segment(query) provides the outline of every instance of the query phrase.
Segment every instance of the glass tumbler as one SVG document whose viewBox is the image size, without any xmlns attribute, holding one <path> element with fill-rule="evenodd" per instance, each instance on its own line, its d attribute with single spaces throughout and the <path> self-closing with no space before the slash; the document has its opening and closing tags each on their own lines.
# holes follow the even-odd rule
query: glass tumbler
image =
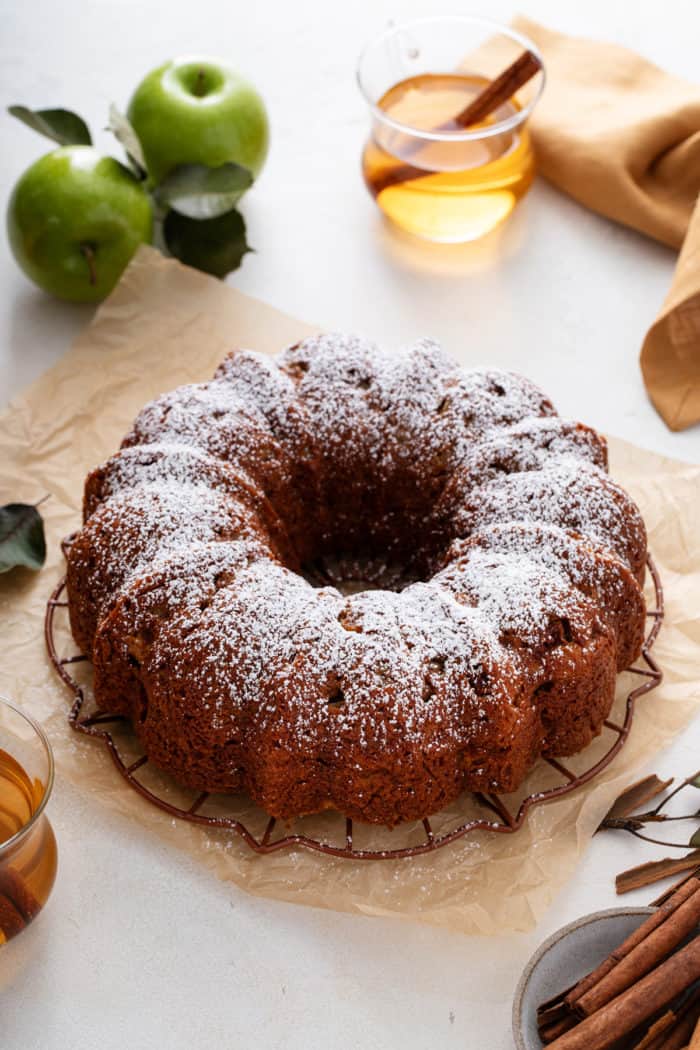
<svg viewBox="0 0 700 1050">
<path fill-rule="evenodd" d="M 357 73 L 358 84 L 371 112 L 371 131 L 362 156 L 363 180 L 382 211 L 391 221 L 408 232 L 431 241 L 461 243 L 481 238 L 504 221 L 529 189 L 535 175 L 535 162 L 527 122 L 543 90 L 545 79 L 541 56 L 533 42 L 518 32 L 485 19 L 468 16 L 434 16 L 393 25 L 368 44 L 360 57 Z M 479 123 L 464 127 L 457 118 L 491 81 L 525 51 L 531 51 L 540 62 L 540 70 L 519 91 Z"/>
<path fill-rule="evenodd" d="M 54 763 L 50 744 L 42 728 L 31 718 L 8 700 L 0 696 L 0 945 L 10 940 L 26 928 L 45 905 L 53 886 L 57 868 L 57 851 L 55 837 L 45 811 L 53 785 Z"/>
</svg>

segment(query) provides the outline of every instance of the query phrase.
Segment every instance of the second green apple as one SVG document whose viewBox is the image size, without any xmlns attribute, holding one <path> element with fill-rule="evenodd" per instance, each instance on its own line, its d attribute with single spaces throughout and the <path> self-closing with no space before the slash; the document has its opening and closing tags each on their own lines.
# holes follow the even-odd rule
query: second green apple
<svg viewBox="0 0 700 1050">
<path fill-rule="evenodd" d="M 157 185 L 176 167 L 183 164 L 201 164 L 212 167 L 233 162 L 246 168 L 257 178 L 267 157 L 269 137 L 268 119 L 262 98 L 251 84 L 231 68 L 207 58 L 185 57 L 168 62 L 149 73 L 137 88 L 129 104 L 127 116 L 140 141 L 150 179 Z"/>
</svg>

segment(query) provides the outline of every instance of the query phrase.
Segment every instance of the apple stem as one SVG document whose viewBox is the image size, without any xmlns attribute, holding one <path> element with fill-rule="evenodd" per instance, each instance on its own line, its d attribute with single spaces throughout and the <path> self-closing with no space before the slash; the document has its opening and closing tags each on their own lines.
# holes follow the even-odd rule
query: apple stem
<svg viewBox="0 0 700 1050">
<path fill-rule="evenodd" d="M 202 97 L 205 93 L 205 87 L 206 75 L 204 70 L 200 68 L 197 73 L 197 78 L 192 92 L 198 97 Z"/>
<path fill-rule="evenodd" d="M 86 260 L 89 272 L 89 282 L 92 287 L 97 284 L 97 276 L 95 264 L 95 253 L 93 248 L 90 244 L 82 243 L 80 247 L 81 252 Z"/>
</svg>

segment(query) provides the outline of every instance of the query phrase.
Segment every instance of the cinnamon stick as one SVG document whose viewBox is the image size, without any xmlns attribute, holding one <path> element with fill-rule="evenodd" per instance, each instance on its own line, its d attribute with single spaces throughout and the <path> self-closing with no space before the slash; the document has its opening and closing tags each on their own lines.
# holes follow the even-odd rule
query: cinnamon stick
<svg viewBox="0 0 700 1050">
<path fill-rule="evenodd" d="M 700 1014 L 700 989 L 696 989 L 692 994 L 683 997 L 650 1027 L 642 1041 L 634 1044 L 634 1050 L 681 1050 L 686 1047 Z"/>
<path fill-rule="evenodd" d="M 672 913 L 694 894 L 700 885 L 698 879 L 691 879 L 680 888 L 669 900 L 646 919 L 596 968 L 573 987 L 564 997 L 564 1002 L 571 1008 L 591 989 L 606 976 L 660 926 L 665 922 Z"/>
<path fill-rule="evenodd" d="M 700 977 L 700 937 L 695 939 L 606 1005 L 550 1044 L 550 1050 L 608 1050 L 615 1042 L 634 1030 L 637 1026 L 660 1010 L 691 985 Z"/>
<path fill-rule="evenodd" d="M 567 1015 L 558 1021 L 538 1028 L 538 1033 L 542 1042 L 545 1044 L 551 1043 L 564 1033 L 572 1029 L 575 1025 L 579 1023 L 579 1019 L 571 1011 Z"/>
<path fill-rule="evenodd" d="M 0 868 L 0 894 L 8 899 L 27 923 L 37 915 L 41 908 L 39 903 L 24 880 L 13 867 Z"/>
<path fill-rule="evenodd" d="M 456 123 L 465 128 L 482 120 L 507 101 L 526 83 L 542 69 L 540 61 L 531 51 L 525 51 L 497 77 L 466 107 L 454 118 Z"/>
<path fill-rule="evenodd" d="M 554 999 L 547 1003 L 541 1005 L 537 1010 L 537 1024 L 540 1029 L 547 1027 L 561 1020 L 571 1012 L 564 999 L 568 992 L 562 992 Z M 573 987 L 568 990 L 573 991 Z"/>
<path fill-rule="evenodd" d="M 539 60 L 531 51 L 525 51 L 478 95 L 474 100 L 450 121 L 437 126 L 434 131 L 452 131 L 454 122 L 464 129 L 484 119 L 511 98 L 513 94 L 543 68 Z M 371 181 L 367 180 L 368 187 L 375 197 L 391 186 L 437 173 L 407 163 L 390 167 Z"/>
<path fill-rule="evenodd" d="M 687 870 L 698 867 L 700 863 L 700 849 L 696 849 L 680 858 L 665 858 L 659 861 L 649 862 L 624 871 L 617 876 L 615 882 L 617 895 L 620 895 L 645 886 Z"/>
<path fill-rule="evenodd" d="M 656 1046 L 652 1046 L 649 1050 L 681 1050 L 688 1045 L 688 1041 L 691 1037 L 698 1020 L 697 1012 L 695 1016 L 682 1019 L 666 1038 L 662 1039 Z"/>
<path fill-rule="evenodd" d="M 13 937 L 25 927 L 26 923 L 23 917 L 10 899 L 0 893 L 0 931 L 4 936 L 4 940 L 9 940 Z"/>
<path fill-rule="evenodd" d="M 700 884 L 695 879 L 696 889 L 682 904 L 674 909 L 662 923 L 639 943 L 600 980 L 574 1002 L 574 1009 L 581 1016 L 589 1016 L 599 1009 L 656 967 L 660 961 L 668 956 L 700 923 Z"/>
<path fill-rule="evenodd" d="M 651 1026 L 642 1040 L 636 1044 L 635 1050 L 658 1050 L 660 1042 L 667 1035 L 669 1030 L 676 1024 L 677 1016 L 673 1010 L 668 1010 Z"/>
<path fill-rule="evenodd" d="M 698 1021 L 694 1029 L 692 1036 L 688 1045 L 688 1050 L 700 1050 L 700 1021 Z"/>
<path fill-rule="evenodd" d="M 664 904 L 684 885 L 690 880 L 694 878 L 700 877 L 700 867 L 698 867 L 685 874 L 653 900 L 649 902 L 649 907 L 658 907 Z"/>
</svg>

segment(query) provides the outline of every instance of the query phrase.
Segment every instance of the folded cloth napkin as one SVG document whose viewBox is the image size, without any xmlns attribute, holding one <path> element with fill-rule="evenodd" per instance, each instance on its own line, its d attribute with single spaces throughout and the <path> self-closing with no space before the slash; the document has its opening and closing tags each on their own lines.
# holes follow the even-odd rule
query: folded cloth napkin
<svg viewBox="0 0 700 1050">
<path fill-rule="evenodd" d="M 664 72 L 641 57 L 620 46 L 565 36 L 519 15 L 512 25 L 531 39 L 542 51 L 549 83 L 529 123 L 541 172 L 549 181 L 587 207 L 676 248 L 683 246 L 669 294 L 642 347 L 641 366 L 650 400 L 670 428 L 678 431 L 700 421 L 700 162 L 700 88 Z"/>
<path fill-rule="evenodd" d="M 646 336 L 641 353 L 641 366 L 648 393 L 658 412 L 672 430 L 682 430 L 700 421 L 700 201 L 695 208 L 677 266 L 671 287 L 659 315 Z"/>
</svg>

